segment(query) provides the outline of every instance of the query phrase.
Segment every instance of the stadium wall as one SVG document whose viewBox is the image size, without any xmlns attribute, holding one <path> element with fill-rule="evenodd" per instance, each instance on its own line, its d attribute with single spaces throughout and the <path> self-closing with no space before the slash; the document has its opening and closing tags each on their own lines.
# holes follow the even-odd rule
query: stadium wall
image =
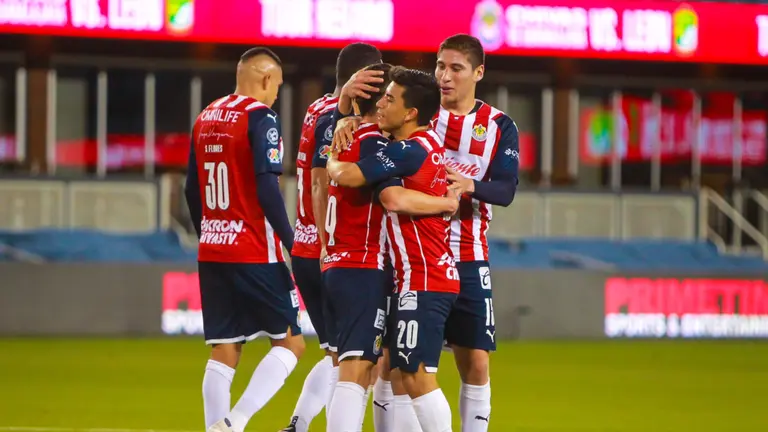
<svg viewBox="0 0 768 432">
<path fill-rule="evenodd" d="M 717 275 L 690 275 L 665 273 L 638 275 L 576 270 L 544 270 L 540 271 L 495 271 L 492 276 L 493 304 L 498 339 L 592 339 L 608 337 L 768 337 L 768 276 L 740 277 Z M 199 294 L 194 266 L 171 265 L 84 264 L 0 264 L 0 336 L 29 335 L 45 336 L 72 335 L 129 336 L 198 335 L 202 329 Z"/>
</svg>

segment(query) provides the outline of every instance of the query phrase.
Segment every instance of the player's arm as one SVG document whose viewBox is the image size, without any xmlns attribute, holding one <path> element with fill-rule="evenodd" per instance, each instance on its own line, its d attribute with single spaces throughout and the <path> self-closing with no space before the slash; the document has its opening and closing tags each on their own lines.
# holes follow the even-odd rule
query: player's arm
<svg viewBox="0 0 768 432">
<path fill-rule="evenodd" d="M 431 196 L 421 192 L 404 188 L 400 179 L 391 179 L 384 182 L 377 188 L 379 201 L 386 210 L 397 213 L 415 216 L 425 216 L 441 214 L 447 214 L 452 215 L 458 210 L 459 202 L 457 196 L 450 189 L 446 197 Z"/>
<path fill-rule="evenodd" d="M 190 147 L 187 176 L 185 183 L 185 195 L 189 213 L 198 237 L 200 239 L 201 231 L 202 207 L 196 158 L 194 140 L 192 140 Z"/>
<path fill-rule="evenodd" d="M 294 236 L 279 187 L 278 178 L 282 173 L 282 157 L 280 149 L 281 135 L 279 122 L 274 114 L 268 115 L 262 109 L 249 112 L 249 121 L 248 134 L 252 150 L 254 167 L 256 175 L 257 197 L 261 208 L 267 220 L 277 234 L 283 245 L 290 251 L 293 247 L 293 240 Z"/>
<path fill-rule="evenodd" d="M 315 130 L 315 139 L 316 147 L 312 158 L 311 179 L 311 193 L 312 207 L 321 247 L 325 248 L 327 236 L 325 229 L 325 222 L 327 210 L 328 196 L 328 174 L 326 168 L 329 153 L 330 139 L 332 139 L 333 125 L 333 115 L 324 115 L 317 119 Z"/>
<path fill-rule="evenodd" d="M 364 185 L 375 185 L 394 177 L 405 177 L 415 174 L 419 169 L 426 159 L 428 154 L 426 150 L 418 144 L 405 141 L 393 142 L 383 146 L 386 141 L 383 137 L 365 139 L 361 144 L 361 159 L 355 163 L 343 163 L 336 161 L 339 165 L 338 171 L 329 170 L 329 176 L 337 183 L 341 184 L 337 178 L 351 184 L 357 184 L 352 188 Z M 380 142 L 377 146 L 365 146 L 369 140 Z M 371 149 L 371 153 L 362 154 L 364 148 Z M 331 164 L 329 159 L 330 168 Z"/>
<path fill-rule="evenodd" d="M 489 167 L 490 173 L 489 180 L 483 181 L 468 179 L 462 176 L 453 170 L 449 170 L 449 179 L 452 183 L 450 187 L 458 193 L 468 194 L 482 202 L 505 207 L 510 205 L 514 198 L 518 182 L 519 160 L 519 136 L 517 126 L 508 116 L 503 115 L 496 121 L 499 127 L 500 135 L 496 151 Z"/>
</svg>

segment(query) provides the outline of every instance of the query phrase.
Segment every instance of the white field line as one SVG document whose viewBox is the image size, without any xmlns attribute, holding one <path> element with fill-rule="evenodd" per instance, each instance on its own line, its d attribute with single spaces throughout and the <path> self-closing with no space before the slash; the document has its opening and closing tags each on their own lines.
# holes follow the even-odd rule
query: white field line
<svg viewBox="0 0 768 432">
<path fill-rule="evenodd" d="M 110 428 L 91 428 L 69 427 L 48 427 L 26 426 L 0 426 L 0 431 L 15 432 L 197 432 L 199 431 L 179 430 L 147 429 Z"/>
</svg>

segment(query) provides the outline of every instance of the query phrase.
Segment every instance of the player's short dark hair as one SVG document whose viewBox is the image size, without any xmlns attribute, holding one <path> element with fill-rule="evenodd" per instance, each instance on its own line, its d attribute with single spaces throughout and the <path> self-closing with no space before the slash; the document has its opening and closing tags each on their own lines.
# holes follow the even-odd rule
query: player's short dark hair
<svg viewBox="0 0 768 432">
<path fill-rule="evenodd" d="M 258 56 L 263 55 L 270 57 L 278 66 L 282 67 L 282 63 L 278 55 L 268 48 L 266 47 L 254 47 L 246 51 L 241 55 L 240 60 L 242 62 L 246 62 Z"/>
<path fill-rule="evenodd" d="M 347 45 L 339 53 L 336 65 L 336 78 L 337 86 L 341 87 L 350 79 L 353 74 L 367 66 L 382 62 L 382 55 L 378 48 L 370 44 L 357 42 Z"/>
<path fill-rule="evenodd" d="M 484 49 L 481 43 L 477 38 L 467 34 L 456 34 L 444 40 L 440 45 L 438 53 L 439 53 L 446 49 L 455 50 L 467 55 L 473 69 L 485 64 L 485 54 Z"/>
<path fill-rule="evenodd" d="M 376 105 L 379 99 L 385 94 L 386 90 L 390 83 L 390 79 L 389 74 L 393 66 L 387 63 L 379 63 L 370 65 L 364 68 L 364 70 L 384 71 L 383 82 L 378 84 L 371 84 L 375 87 L 378 88 L 379 92 L 365 92 L 371 96 L 369 99 L 357 98 L 355 100 L 358 105 L 361 115 L 369 115 L 374 113 L 376 109 Z"/>
<path fill-rule="evenodd" d="M 403 97 L 406 108 L 416 108 L 418 111 L 417 121 L 420 127 L 428 125 L 440 107 L 440 88 L 436 79 L 433 74 L 413 69 L 409 69 L 401 66 L 395 66 L 390 71 L 390 80 L 404 88 Z"/>
</svg>

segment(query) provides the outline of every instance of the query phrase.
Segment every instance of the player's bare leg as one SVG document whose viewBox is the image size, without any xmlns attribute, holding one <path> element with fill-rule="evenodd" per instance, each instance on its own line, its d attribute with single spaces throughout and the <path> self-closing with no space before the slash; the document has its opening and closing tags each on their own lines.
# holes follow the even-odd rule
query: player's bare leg
<svg viewBox="0 0 768 432">
<path fill-rule="evenodd" d="M 413 401 L 407 390 L 403 383 L 402 374 L 399 369 L 390 370 L 390 380 L 393 393 L 393 405 L 394 409 L 393 416 L 393 430 L 407 432 L 421 432 L 422 430 L 420 423 L 413 405 Z"/>
<path fill-rule="evenodd" d="M 370 382 L 370 374 L 375 364 L 359 357 L 352 356 L 340 360 L 339 369 L 339 380 L 335 389 L 327 424 L 327 432 L 350 431 L 358 431 L 363 415 L 363 401 L 365 397 L 365 392 Z"/>
<path fill-rule="evenodd" d="M 451 412 L 449 404 L 438 384 L 436 374 L 427 372 L 422 362 L 419 366 L 418 372 L 412 373 L 401 372 L 403 385 L 413 401 L 413 408 L 418 418 L 421 429 L 425 432 L 451 432 Z"/>
<path fill-rule="evenodd" d="M 375 382 L 373 389 L 373 414 L 374 428 L 376 432 L 393 432 L 396 430 L 394 426 L 394 395 L 392 389 L 389 356 L 389 350 L 384 347 L 382 355 L 378 363 L 378 378 Z"/>
<path fill-rule="evenodd" d="M 488 351 L 457 346 L 453 345 L 452 348 L 459 373 L 462 381 L 459 406 L 462 423 L 462 432 L 484 432 L 488 431 L 491 409 L 491 392 L 489 374 L 490 355 Z"/>
<path fill-rule="evenodd" d="M 332 375 L 335 368 L 331 350 L 326 348 L 324 357 L 314 366 L 305 379 L 301 393 L 295 407 L 292 417 L 290 425 L 280 432 L 307 432 L 310 424 L 315 417 L 326 407 L 333 391 L 336 382 L 332 383 Z"/>
<path fill-rule="evenodd" d="M 257 366 L 247 387 L 243 394 L 224 420 L 213 425 L 208 431 L 213 432 L 243 432 L 248 422 L 254 414 L 264 407 L 283 385 L 286 379 L 294 369 L 305 348 L 305 342 L 301 335 L 293 336 L 289 327 L 284 338 L 278 339 L 270 339 L 272 348 Z"/>
<path fill-rule="evenodd" d="M 213 345 L 210 358 L 206 366 L 203 382 L 203 392 L 205 423 L 207 428 L 224 418 L 229 412 L 231 405 L 231 396 L 230 389 L 242 351 L 242 343 L 222 344 Z"/>
</svg>

